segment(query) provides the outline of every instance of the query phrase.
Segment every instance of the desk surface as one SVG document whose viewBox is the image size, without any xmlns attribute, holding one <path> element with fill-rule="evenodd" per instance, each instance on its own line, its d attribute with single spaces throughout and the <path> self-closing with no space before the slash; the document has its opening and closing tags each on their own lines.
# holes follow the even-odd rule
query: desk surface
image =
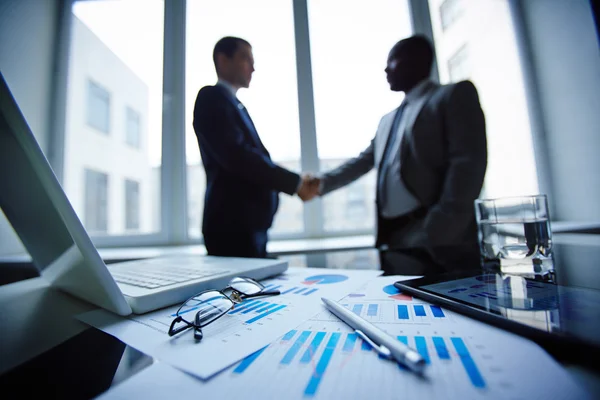
<svg viewBox="0 0 600 400">
<path fill-rule="evenodd" d="M 20 374 L 29 377 L 34 373 L 52 380 L 48 384 L 53 386 L 56 394 L 62 378 L 64 378 L 64 390 L 72 390 L 73 377 L 77 376 L 83 383 L 85 376 L 93 378 L 97 385 L 87 385 L 101 391 L 109 387 L 112 380 L 104 377 L 114 375 L 115 369 L 123 354 L 128 353 L 127 347 L 118 341 L 75 320 L 73 316 L 96 307 L 48 287 L 40 277 L 0 287 L 0 324 L 2 328 L 0 346 L 0 386 L 15 379 Z M 577 258 L 586 268 L 575 266 L 563 269 L 562 276 L 564 282 L 573 284 L 582 283 L 588 287 L 597 286 L 600 278 L 595 262 L 600 251 L 600 243 L 595 239 L 586 242 L 583 238 L 572 237 L 572 243 L 563 242 L 562 250 L 557 252 L 558 264 L 564 258 Z M 595 372 L 572 364 L 564 366 L 595 398 L 600 398 L 600 376 Z M 38 386 L 42 387 L 42 381 L 38 380 Z M 558 268 L 559 277 L 562 271 Z"/>
</svg>

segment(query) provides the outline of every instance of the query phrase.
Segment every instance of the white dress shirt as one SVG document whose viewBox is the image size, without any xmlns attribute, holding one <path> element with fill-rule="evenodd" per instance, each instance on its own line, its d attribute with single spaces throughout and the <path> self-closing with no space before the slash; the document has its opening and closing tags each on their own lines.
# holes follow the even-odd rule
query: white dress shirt
<svg viewBox="0 0 600 400">
<path fill-rule="evenodd" d="M 420 203 L 406 187 L 400 175 L 400 167 L 402 160 L 399 159 L 399 154 L 401 141 L 407 127 L 407 117 L 414 112 L 411 108 L 428 90 L 432 84 L 429 80 L 424 80 L 407 92 L 402 104 L 406 103 L 399 122 L 394 142 L 389 144 L 394 146 L 388 150 L 385 160 L 381 160 L 380 169 L 383 165 L 388 164 L 383 184 L 385 187 L 386 199 L 382 199 L 383 206 L 379 211 L 382 216 L 386 218 L 395 218 L 415 210 L 420 207 Z"/>
</svg>

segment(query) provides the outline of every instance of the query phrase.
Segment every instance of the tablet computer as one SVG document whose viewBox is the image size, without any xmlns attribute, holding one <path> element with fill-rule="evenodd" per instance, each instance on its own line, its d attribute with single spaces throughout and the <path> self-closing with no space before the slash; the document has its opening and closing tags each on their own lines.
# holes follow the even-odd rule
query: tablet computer
<svg viewBox="0 0 600 400">
<path fill-rule="evenodd" d="M 576 287 L 568 287 L 520 277 L 495 274 L 488 274 L 477 271 L 438 275 L 405 281 L 396 282 L 395 286 L 403 292 L 496 326 L 527 337 L 537 342 L 551 352 L 562 357 L 576 356 L 578 360 L 583 356 L 588 357 L 600 355 L 600 291 Z"/>
</svg>

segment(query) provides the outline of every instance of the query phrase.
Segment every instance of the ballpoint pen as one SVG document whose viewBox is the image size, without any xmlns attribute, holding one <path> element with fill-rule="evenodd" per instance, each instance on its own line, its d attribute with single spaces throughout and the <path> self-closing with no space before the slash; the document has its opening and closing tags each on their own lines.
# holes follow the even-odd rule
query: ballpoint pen
<svg viewBox="0 0 600 400">
<path fill-rule="evenodd" d="M 395 339 L 380 329 L 334 301 L 322 297 L 321 299 L 330 311 L 348 325 L 355 330 L 356 334 L 370 345 L 382 356 L 389 359 L 393 358 L 413 371 L 418 373 L 422 373 L 426 364 L 424 358 L 415 350 Z"/>
</svg>

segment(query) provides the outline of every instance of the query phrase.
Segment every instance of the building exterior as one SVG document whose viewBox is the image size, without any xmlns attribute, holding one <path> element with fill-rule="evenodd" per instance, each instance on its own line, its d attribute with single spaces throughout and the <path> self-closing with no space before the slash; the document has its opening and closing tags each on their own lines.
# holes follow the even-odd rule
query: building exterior
<svg viewBox="0 0 600 400">
<path fill-rule="evenodd" d="M 491 0 L 429 0 L 431 17 L 436 49 L 436 56 L 441 83 L 450 83 L 470 79 L 478 89 L 480 100 L 486 119 L 488 146 L 488 165 L 483 196 L 494 197 L 536 194 L 538 190 L 536 169 L 528 110 L 518 50 L 508 2 Z"/>
<path fill-rule="evenodd" d="M 148 97 L 147 88 L 143 81 L 137 76 L 77 18 L 73 16 L 72 36 L 69 66 L 69 79 L 67 91 L 67 114 L 66 118 L 63 186 L 76 212 L 91 235 L 118 235 L 150 231 L 157 222 L 152 211 L 152 174 L 146 149 L 147 143 Z"/>
</svg>

